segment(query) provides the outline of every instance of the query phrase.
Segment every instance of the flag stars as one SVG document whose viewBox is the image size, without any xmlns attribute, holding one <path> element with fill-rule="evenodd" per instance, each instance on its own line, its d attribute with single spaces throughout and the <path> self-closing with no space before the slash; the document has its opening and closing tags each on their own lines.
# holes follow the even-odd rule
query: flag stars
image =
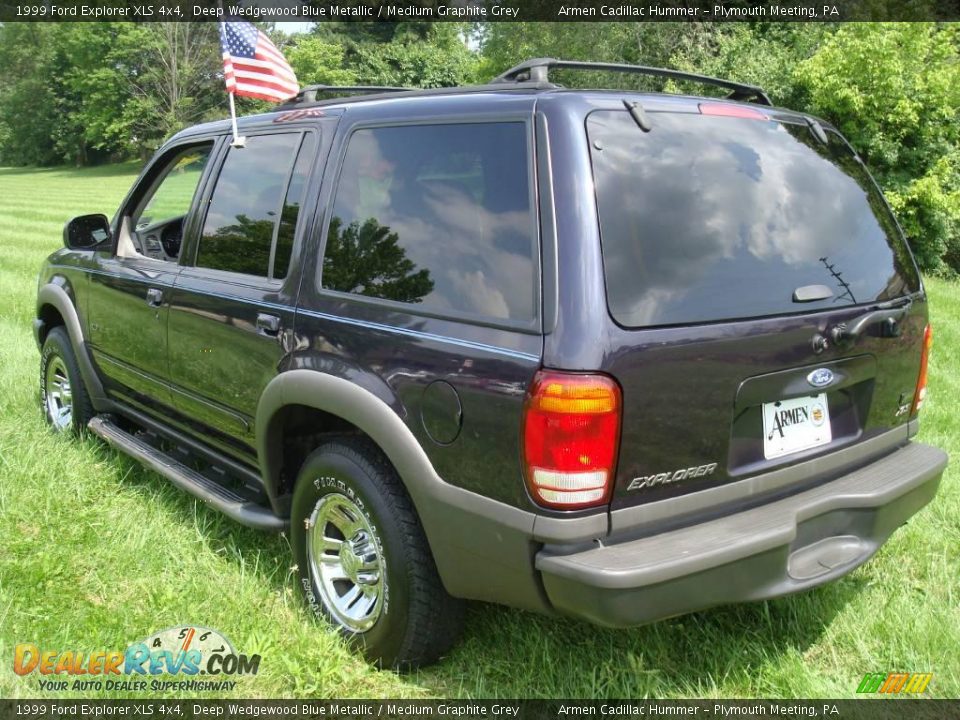
<svg viewBox="0 0 960 720">
<path fill-rule="evenodd" d="M 223 54 L 224 72 L 227 88 L 232 94 L 248 96 L 278 102 L 295 96 L 299 89 L 295 74 L 280 52 L 266 35 L 247 22 L 222 22 L 220 36 Z"/>
</svg>

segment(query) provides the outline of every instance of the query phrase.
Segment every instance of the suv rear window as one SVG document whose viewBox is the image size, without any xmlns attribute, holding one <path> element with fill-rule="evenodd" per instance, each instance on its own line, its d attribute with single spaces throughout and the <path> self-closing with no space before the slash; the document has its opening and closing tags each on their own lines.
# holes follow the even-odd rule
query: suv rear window
<svg viewBox="0 0 960 720">
<path fill-rule="evenodd" d="M 651 113 L 652 132 L 643 133 L 626 111 L 594 111 L 587 120 L 596 190 L 609 309 L 616 322 L 631 327 L 695 323 L 819 310 L 893 299 L 920 287 L 914 263 L 890 213 L 873 181 L 842 139 L 828 131 L 828 145 L 819 142 L 808 127 L 774 121 L 684 113 Z M 807 285 L 825 285 L 834 291 L 831 298 L 803 304 L 793 303 L 793 290 Z"/>
</svg>

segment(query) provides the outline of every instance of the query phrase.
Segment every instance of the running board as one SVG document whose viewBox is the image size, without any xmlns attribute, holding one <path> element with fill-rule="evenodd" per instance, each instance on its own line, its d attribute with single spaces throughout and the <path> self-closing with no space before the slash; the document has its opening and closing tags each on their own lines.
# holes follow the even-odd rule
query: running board
<svg viewBox="0 0 960 720">
<path fill-rule="evenodd" d="M 88 429 L 113 447 L 137 460 L 150 469 L 162 475 L 177 487 L 191 494 L 241 524 L 258 529 L 279 532 L 288 528 L 288 521 L 279 517 L 268 508 L 246 500 L 229 489 L 213 481 L 118 427 L 107 417 L 99 415 L 88 422 Z"/>
</svg>

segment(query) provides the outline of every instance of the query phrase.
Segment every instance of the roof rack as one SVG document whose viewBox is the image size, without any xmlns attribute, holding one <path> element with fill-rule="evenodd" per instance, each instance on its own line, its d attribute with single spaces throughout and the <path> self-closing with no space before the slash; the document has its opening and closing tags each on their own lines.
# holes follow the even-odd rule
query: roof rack
<svg viewBox="0 0 960 720">
<path fill-rule="evenodd" d="M 561 60 L 552 58 L 538 58 L 524 61 L 493 79 L 490 84 L 524 82 L 549 83 L 549 70 L 554 69 L 562 69 L 621 72 L 648 75 L 718 86 L 731 91 L 727 98 L 729 99 L 771 106 L 773 104 L 763 89 L 757 86 L 670 69 L 626 64 Z"/>
<path fill-rule="evenodd" d="M 512 83 L 432 88 L 409 88 L 387 87 L 380 89 L 373 86 L 359 86 L 363 88 L 354 92 L 363 94 L 349 94 L 345 96 L 317 99 L 315 93 L 306 93 L 315 86 L 304 88 L 297 96 L 291 98 L 276 109 L 288 109 L 292 107 L 326 107 L 372 100 L 382 100 L 401 93 L 406 97 L 430 97 L 476 93 L 488 93 L 492 91 L 513 91 L 520 92 L 555 89 L 557 86 L 550 83 L 536 83 L 519 81 Z M 337 86 L 316 86 L 321 88 L 332 87 L 331 93 L 345 90 Z"/>
<path fill-rule="evenodd" d="M 317 95 L 322 93 L 339 94 L 336 96 L 399 92 L 407 92 L 415 88 L 408 88 L 389 86 L 378 86 L 368 85 L 345 86 L 316 84 L 303 87 L 296 96 L 287 101 L 288 104 L 316 101 Z"/>
</svg>

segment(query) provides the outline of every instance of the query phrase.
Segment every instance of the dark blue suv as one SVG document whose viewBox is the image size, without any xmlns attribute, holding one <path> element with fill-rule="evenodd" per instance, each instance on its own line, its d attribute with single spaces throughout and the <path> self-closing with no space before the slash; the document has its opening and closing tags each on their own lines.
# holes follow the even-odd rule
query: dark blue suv
<svg viewBox="0 0 960 720">
<path fill-rule="evenodd" d="M 149 163 L 113 218 L 82 216 L 66 224 L 64 248 L 50 256 L 40 275 L 35 332 L 40 349 L 43 408 L 54 428 L 91 431 L 242 524 L 277 531 L 289 528 L 301 589 L 309 605 L 382 666 L 408 667 L 433 661 L 455 643 L 466 598 L 620 626 L 635 625 L 724 603 L 777 597 L 838 578 L 869 559 L 892 532 L 933 498 L 947 459 L 942 451 L 912 441 L 924 396 L 931 335 L 922 280 L 894 216 L 856 153 L 829 123 L 773 106 L 759 88 L 659 69 L 538 60 L 521 64 L 486 86 L 426 91 L 378 89 L 326 100 L 331 88 L 311 87 L 275 112 L 243 119 L 235 142 L 226 121 L 189 128 L 169 140 Z M 621 91 L 567 90 L 549 80 L 557 67 L 650 74 L 720 86 L 731 93 L 723 99 Z"/>
</svg>

